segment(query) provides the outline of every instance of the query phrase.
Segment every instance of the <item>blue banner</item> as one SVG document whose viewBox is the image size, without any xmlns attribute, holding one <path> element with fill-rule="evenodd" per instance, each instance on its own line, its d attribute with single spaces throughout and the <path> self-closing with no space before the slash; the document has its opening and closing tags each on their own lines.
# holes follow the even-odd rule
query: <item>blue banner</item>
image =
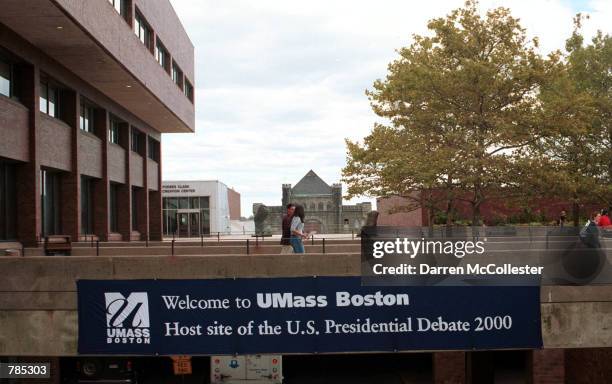
<svg viewBox="0 0 612 384">
<path fill-rule="evenodd" d="M 540 319 L 540 292 L 537 286 L 503 287 L 384 287 L 362 286 L 360 277 L 304 277 L 300 278 L 255 278 L 196 280 L 78 280 L 79 353 L 84 354 L 188 355 L 290 353 L 369 352 L 379 351 L 526 348 L 542 347 Z"/>
</svg>

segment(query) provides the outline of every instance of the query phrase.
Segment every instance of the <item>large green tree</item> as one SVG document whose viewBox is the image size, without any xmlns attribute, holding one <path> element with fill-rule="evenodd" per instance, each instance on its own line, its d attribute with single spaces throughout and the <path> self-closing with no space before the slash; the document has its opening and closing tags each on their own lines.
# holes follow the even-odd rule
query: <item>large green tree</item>
<svg viewBox="0 0 612 384">
<path fill-rule="evenodd" d="M 343 170 L 344 181 L 348 184 L 348 194 L 352 196 L 361 194 L 414 196 L 412 192 L 420 192 L 422 204 L 437 205 L 434 196 L 446 198 L 448 208 L 454 199 L 467 199 L 473 208 L 473 224 L 480 224 L 480 207 L 487 199 L 504 195 L 526 193 L 521 188 L 521 178 L 530 177 L 529 168 L 533 165 L 523 150 L 541 138 L 549 136 L 558 128 L 546 122 L 538 95 L 563 68 L 557 52 L 544 59 L 536 52 L 537 40 L 529 40 L 519 22 L 506 8 L 491 9 L 483 17 L 478 13 L 476 1 L 467 1 L 464 7 L 453 11 L 445 17 L 431 20 L 428 24 L 431 36 L 415 36 L 412 45 L 399 50 L 399 58 L 389 65 L 387 78 L 374 82 L 373 89 L 366 91 L 374 112 L 385 120 L 386 124 L 377 124 L 363 143 L 347 141 L 347 165 Z M 428 191 L 439 191 L 428 201 Z"/>
<path fill-rule="evenodd" d="M 579 217 L 579 208 L 580 204 L 597 202 L 608 207 L 612 202 L 612 37 L 599 32 L 594 36 L 590 44 L 585 45 L 581 30 L 582 16 L 577 14 L 573 35 L 566 41 L 565 69 L 555 80 L 554 85 L 539 95 L 549 120 L 555 122 L 559 128 L 557 135 L 543 138 L 534 145 L 534 152 L 545 158 L 547 165 L 547 172 L 539 179 L 545 186 L 541 191 L 554 196 L 570 199 L 573 203 L 573 219 L 577 226 Z"/>
</svg>

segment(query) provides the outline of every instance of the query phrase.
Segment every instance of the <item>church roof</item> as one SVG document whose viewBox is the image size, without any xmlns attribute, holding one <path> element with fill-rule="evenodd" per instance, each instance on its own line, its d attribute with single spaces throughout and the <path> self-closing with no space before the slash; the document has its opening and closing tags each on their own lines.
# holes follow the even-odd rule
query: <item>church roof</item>
<svg viewBox="0 0 612 384">
<path fill-rule="evenodd" d="M 315 195 L 332 194 L 332 188 L 324 181 L 311 169 L 292 189 L 292 194 L 301 195 Z"/>
</svg>

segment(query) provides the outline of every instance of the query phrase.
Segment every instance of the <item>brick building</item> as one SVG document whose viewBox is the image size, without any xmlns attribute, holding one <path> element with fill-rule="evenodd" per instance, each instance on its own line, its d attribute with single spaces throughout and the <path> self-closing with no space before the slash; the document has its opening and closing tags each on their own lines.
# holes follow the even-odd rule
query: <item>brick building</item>
<svg viewBox="0 0 612 384">
<path fill-rule="evenodd" d="M 80 1 L 58 0 L 4 0 L 0 12 L 0 171 L 0 240 L 17 240 L 32 246 L 42 236 L 56 234 L 72 235 L 72 240 L 95 237 L 103 240 L 162 239 L 161 204 L 161 135 L 167 132 L 194 132 L 194 48 L 168 0 L 96 0 Z"/>
</svg>

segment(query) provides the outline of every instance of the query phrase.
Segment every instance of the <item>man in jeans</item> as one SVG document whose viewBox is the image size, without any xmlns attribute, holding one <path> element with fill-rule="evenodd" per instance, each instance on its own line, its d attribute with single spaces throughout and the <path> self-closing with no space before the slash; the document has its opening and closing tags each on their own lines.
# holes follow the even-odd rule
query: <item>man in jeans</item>
<svg viewBox="0 0 612 384">
<path fill-rule="evenodd" d="M 281 254 L 293 253 L 293 249 L 290 242 L 291 235 L 291 231 L 290 229 L 291 223 L 295 209 L 295 204 L 287 204 L 287 211 L 282 220 L 282 235 L 280 245 L 281 243 Z"/>
</svg>

